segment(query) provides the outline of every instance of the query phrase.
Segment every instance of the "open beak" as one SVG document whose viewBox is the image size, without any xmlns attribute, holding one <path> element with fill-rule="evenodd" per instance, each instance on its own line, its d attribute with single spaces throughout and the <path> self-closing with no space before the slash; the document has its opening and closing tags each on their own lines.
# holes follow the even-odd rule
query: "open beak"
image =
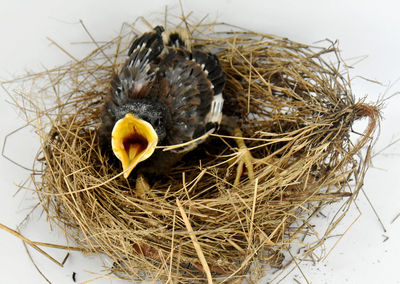
<svg viewBox="0 0 400 284">
<path fill-rule="evenodd" d="M 127 178 L 131 172 L 136 166 L 138 163 L 147 159 L 152 155 L 158 142 L 158 137 L 154 129 L 150 123 L 136 117 L 129 112 L 125 117 L 117 121 L 112 131 L 112 149 L 117 158 L 121 161 L 124 173 L 124 177 Z"/>
</svg>

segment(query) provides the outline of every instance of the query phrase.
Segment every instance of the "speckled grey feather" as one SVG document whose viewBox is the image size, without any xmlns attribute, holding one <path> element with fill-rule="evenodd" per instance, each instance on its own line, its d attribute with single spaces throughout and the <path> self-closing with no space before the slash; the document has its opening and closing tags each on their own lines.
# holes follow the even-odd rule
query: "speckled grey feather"
<svg viewBox="0 0 400 284">
<path fill-rule="evenodd" d="M 185 41 L 180 38 L 178 32 L 173 32 L 166 35 L 170 38 L 163 39 L 164 28 L 158 26 L 152 31 L 144 34 L 133 42 L 128 54 L 128 58 L 121 70 L 112 80 L 110 94 L 106 100 L 103 113 L 102 124 L 99 129 L 99 134 L 101 146 L 106 152 L 110 152 L 111 134 L 114 124 L 126 114 L 131 113 L 152 124 L 159 138 L 159 145 L 172 145 L 186 142 L 216 130 L 221 119 L 223 102 L 222 91 L 226 80 L 218 59 L 215 55 L 198 50 L 187 50 L 184 45 Z M 150 159 L 138 165 L 137 169 L 151 172 L 160 173 L 165 172 L 160 163 L 168 168 L 186 152 L 191 150 L 205 140 L 201 140 L 197 143 L 168 152 L 156 151 Z M 156 167 L 152 165 L 158 163 Z"/>
</svg>

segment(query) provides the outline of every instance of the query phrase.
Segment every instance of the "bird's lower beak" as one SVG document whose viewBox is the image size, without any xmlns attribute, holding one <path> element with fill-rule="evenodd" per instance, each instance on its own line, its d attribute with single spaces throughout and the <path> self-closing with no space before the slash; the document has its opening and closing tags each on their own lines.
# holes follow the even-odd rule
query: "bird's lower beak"
<svg viewBox="0 0 400 284">
<path fill-rule="evenodd" d="M 121 161 L 124 173 L 124 177 L 127 178 L 133 169 L 135 168 L 138 163 L 147 159 L 152 155 L 158 142 L 158 137 L 154 129 L 150 123 L 136 117 L 129 112 L 125 117 L 117 121 L 112 131 L 112 149 L 117 158 Z"/>
</svg>

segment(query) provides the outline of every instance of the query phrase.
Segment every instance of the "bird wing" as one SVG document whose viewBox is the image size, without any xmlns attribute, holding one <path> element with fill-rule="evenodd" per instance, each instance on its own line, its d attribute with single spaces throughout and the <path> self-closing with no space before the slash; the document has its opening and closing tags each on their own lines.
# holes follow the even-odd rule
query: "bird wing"
<svg viewBox="0 0 400 284">
<path fill-rule="evenodd" d="M 128 57 L 119 74 L 115 74 L 111 82 L 111 87 L 110 92 L 105 101 L 104 109 L 102 115 L 102 123 L 99 129 L 100 142 L 102 148 L 111 151 L 111 146 L 109 142 L 111 137 L 111 132 L 115 124 L 117 119 L 121 118 L 125 115 L 124 106 L 129 105 L 135 97 L 138 97 L 148 90 L 147 86 L 151 83 L 156 72 L 156 68 L 160 55 L 164 49 L 162 34 L 164 29 L 158 25 L 154 30 L 144 34 L 133 41 L 128 53 Z M 117 113 L 120 117 L 117 118 Z"/>
<path fill-rule="evenodd" d="M 199 138 L 196 142 L 187 145 L 174 150 L 176 152 L 186 152 L 191 150 L 206 139 L 207 135 L 215 131 L 222 118 L 222 108 L 223 102 L 222 91 L 225 81 L 225 77 L 217 57 L 211 54 L 200 51 L 188 52 L 181 49 L 169 49 L 169 53 L 160 67 L 160 73 L 169 81 L 169 92 L 166 99 L 171 111 L 172 122 L 168 137 L 168 144 L 172 145 L 185 143 L 194 139 Z"/>
<path fill-rule="evenodd" d="M 153 31 L 145 33 L 133 42 L 128 53 L 128 59 L 122 68 L 119 75 L 114 76 L 111 85 L 110 99 L 106 102 L 104 120 L 101 133 L 107 133 L 112 129 L 115 119 L 113 115 L 133 99 L 146 97 L 151 94 L 165 101 L 165 105 L 169 107 L 172 121 L 168 130 L 166 144 L 172 145 L 185 143 L 197 139 L 194 143 L 178 148 L 172 151 L 184 153 L 191 150 L 204 141 L 208 135 L 216 130 L 222 118 L 222 108 L 224 100 L 221 92 L 225 83 L 225 76 L 218 59 L 215 55 L 198 50 L 190 51 L 190 41 L 178 31 L 166 33 L 162 27 L 158 26 Z"/>
<path fill-rule="evenodd" d="M 134 41 L 131 46 L 128 53 L 128 59 L 123 66 L 119 75 L 115 75 L 111 83 L 113 100 L 118 105 L 123 105 L 127 99 L 140 97 L 146 95 L 147 86 L 152 82 L 157 71 L 156 65 L 160 55 L 164 48 L 162 34 L 164 30 L 160 25 L 150 32 L 145 33 Z"/>
</svg>

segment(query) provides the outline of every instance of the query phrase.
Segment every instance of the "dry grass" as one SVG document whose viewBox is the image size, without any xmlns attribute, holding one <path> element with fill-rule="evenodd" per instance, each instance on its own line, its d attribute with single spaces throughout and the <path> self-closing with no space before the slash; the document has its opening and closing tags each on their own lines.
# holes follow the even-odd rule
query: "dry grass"
<svg viewBox="0 0 400 284">
<path fill-rule="evenodd" d="M 356 155 L 363 146 L 370 143 L 379 119 L 379 108 L 354 100 L 346 70 L 335 43 L 326 42 L 327 47 L 313 47 L 271 35 L 259 34 L 220 24 L 191 23 L 188 18 L 182 22 L 193 36 L 193 45 L 217 52 L 227 76 L 225 113 L 240 118 L 240 131 L 226 131 L 212 136 L 207 143 L 185 157 L 171 172 L 152 186 L 153 195 L 139 197 L 134 193 L 135 181 L 125 180 L 100 152 L 96 130 L 100 121 L 99 115 L 104 97 L 108 93 L 111 74 L 121 68 L 129 43 L 136 34 L 135 26 L 124 25 L 119 36 L 109 42 L 96 44 L 96 48 L 86 57 L 80 60 L 73 58 L 68 64 L 14 81 L 20 88 L 14 95 L 15 102 L 38 132 L 42 147 L 32 177 L 38 197 L 51 225 L 57 225 L 65 231 L 66 238 L 84 251 L 107 254 L 115 264 L 108 269 L 123 279 L 138 280 L 148 278 L 178 282 L 201 282 L 213 279 L 229 281 L 252 274 L 259 278 L 259 263 L 275 268 L 281 268 L 291 260 L 288 253 L 294 242 L 302 247 L 301 259 L 319 259 L 312 251 L 321 246 L 344 215 L 361 187 L 368 164 L 368 153 L 363 157 Z M 339 200 L 345 204 L 322 233 L 317 234 L 309 222 L 326 206 Z M 355 120 L 369 118 L 367 129 L 355 142 L 350 139 L 351 128 Z"/>
</svg>

